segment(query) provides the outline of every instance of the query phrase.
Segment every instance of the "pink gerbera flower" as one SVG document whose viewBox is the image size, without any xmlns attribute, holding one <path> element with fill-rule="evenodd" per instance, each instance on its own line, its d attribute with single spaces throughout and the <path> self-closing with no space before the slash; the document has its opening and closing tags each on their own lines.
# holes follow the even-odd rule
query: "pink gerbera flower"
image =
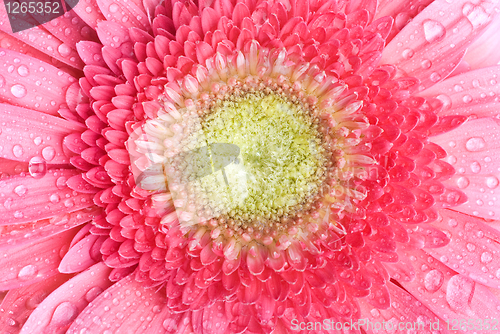
<svg viewBox="0 0 500 334">
<path fill-rule="evenodd" d="M 368 0 L 215 1 L 137 0 L 119 1 L 85 0 L 64 2 L 65 14 L 48 22 L 40 13 L 25 17 L 24 30 L 13 32 L 6 2 L 0 8 L 0 219 L 0 290 L 6 291 L 0 310 L 0 326 L 5 333 L 359 333 L 406 331 L 410 333 L 493 332 L 498 330 L 500 274 L 499 133 L 500 56 L 498 49 L 499 1 L 437 0 L 404 1 Z"/>
</svg>

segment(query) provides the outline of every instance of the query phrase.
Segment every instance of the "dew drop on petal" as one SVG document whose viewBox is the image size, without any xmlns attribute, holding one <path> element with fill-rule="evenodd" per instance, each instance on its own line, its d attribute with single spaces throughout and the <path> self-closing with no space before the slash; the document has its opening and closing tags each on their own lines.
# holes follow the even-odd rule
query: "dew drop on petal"
<svg viewBox="0 0 500 334">
<path fill-rule="evenodd" d="M 479 137 L 475 137 L 468 139 L 466 143 L 466 149 L 473 152 L 482 150 L 486 145 L 485 141 L 483 138 Z"/>
<path fill-rule="evenodd" d="M 4 77 L 0 75 L 0 88 L 3 88 L 4 87 L 6 82 Z"/>
<path fill-rule="evenodd" d="M 119 10 L 119 6 L 116 4 L 111 4 L 109 7 L 109 12 L 111 13 L 115 13 Z"/>
<path fill-rule="evenodd" d="M 28 170 L 30 175 L 37 179 L 42 177 L 46 175 L 47 169 L 46 162 L 40 157 L 34 157 L 29 161 Z"/>
<path fill-rule="evenodd" d="M 432 62 L 429 60 L 423 60 L 421 63 L 421 67 L 424 69 L 428 69 L 432 66 Z"/>
<path fill-rule="evenodd" d="M 67 179 L 64 177 L 59 177 L 56 181 L 56 185 L 58 189 L 63 189 L 67 187 L 66 183 Z"/>
<path fill-rule="evenodd" d="M 60 196 L 57 194 L 52 194 L 49 198 L 50 201 L 55 204 L 59 202 L 60 200 Z"/>
<path fill-rule="evenodd" d="M 424 279 L 424 285 L 426 289 L 430 292 L 436 292 L 442 285 L 444 281 L 444 276 L 442 272 L 438 270 L 434 269 L 427 273 Z"/>
<path fill-rule="evenodd" d="M 461 177 L 457 179 L 457 184 L 458 188 L 463 189 L 469 186 L 470 182 L 468 178 L 464 177 Z"/>
<path fill-rule="evenodd" d="M 472 172 L 475 173 L 479 173 L 481 169 L 481 165 L 478 163 L 480 162 L 474 161 L 470 166 Z"/>
<path fill-rule="evenodd" d="M 437 81 L 441 80 L 441 76 L 436 72 L 432 72 L 430 76 L 430 80 L 433 82 L 439 82 Z"/>
<path fill-rule="evenodd" d="M 26 96 L 27 95 L 27 91 L 25 87 L 25 86 L 18 84 L 11 86 L 11 92 L 14 97 L 18 98 L 22 98 Z"/>
<path fill-rule="evenodd" d="M 25 185 L 20 185 L 14 188 L 14 193 L 21 197 L 25 195 L 26 194 L 28 189 L 27 188 Z"/>
<path fill-rule="evenodd" d="M 469 103 L 473 101 L 471 100 L 473 100 L 471 96 L 467 94 L 468 95 L 464 95 L 462 99 L 464 103 Z"/>
<path fill-rule="evenodd" d="M 491 189 L 495 188 L 499 185 L 499 181 L 497 177 L 493 176 L 491 176 L 486 178 L 486 185 Z"/>
<path fill-rule="evenodd" d="M 489 16 L 481 6 L 477 6 L 469 2 L 467 2 L 462 8 L 462 12 L 465 17 L 467 18 L 474 28 L 476 28 L 487 23 L 488 21 Z"/>
<path fill-rule="evenodd" d="M 446 31 L 443 25 L 439 22 L 432 20 L 425 20 L 423 23 L 424 35 L 425 39 L 430 43 L 436 42 L 441 40 L 445 37 Z"/>
<path fill-rule="evenodd" d="M 403 58 L 408 59 L 412 58 L 414 55 L 414 51 L 411 49 L 406 49 L 404 50 L 403 50 L 402 54 Z"/>
<path fill-rule="evenodd" d="M 52 318 L 50 322 L 51 325 L 58 325 L 60 326 L 70 324 L 77 316 L 79 314 L 78 309 L 73 303 L 67 301 L 58 305 L 54 311 Z"/>
<path fill-rule="evenodd" d="M 15 157 L 20 158 L 24 153 L 23 147 L 17 144 L 13 146 L 12 151 Z"/>
<path fill-rule="evenodd" d="M 22 65 L 20 66 L 19 66 L 17 71 L 20 76 L 25 77 L 29 75 L 29 70 L 27 66 L 23 65 Z"/>
<path fill-rule="evenodd" d="M 71 53 L 71 49 L 68 45 L 64 44 L 60 44 L 58 48 L 58 51 L 61 56 L 66 57 L 70 55 Z"/>
<path fill-rule="evenodd" d="M 451 277 L 447 284 L 446 291 L 446 300 L 452 309 L 457 310 L 462 310 L 466 308 L 470 302 L 472 298 L 475 286 L 475 282 L 471 279 L 458 274 L 452 277 Z"/>
<path fill-rule="evenodd" d="M 476 248 L 476 246 L 475 245 L 471 243 L 467 243 L 466 248 L 467 246 L 467 248 L 470 252 L 474 252 Z"/>
<path fill-rule="evenodd" d="M 18 278 L 21 280 L 29 280 L 35 278 L 38 273 L 38 269 L 36 266 L 32 265 L 27 265 L 20 270 L 18 274 Z"/>
<path fill-rule="evenodd" d="M 42 151 L 42 157 L 47 161 L 51 161 L 55 156 L 56 152 L 54 148 L 50 146 L 46 146 Z"/>
<path fill-rule="evenodd" d="M 480 258 L 482 263 L 488 263 L 492 261 L 493 257 L 491 253 L 489 252 L 485 252 L 481 254 L 481 258 Z"/>
</svg>

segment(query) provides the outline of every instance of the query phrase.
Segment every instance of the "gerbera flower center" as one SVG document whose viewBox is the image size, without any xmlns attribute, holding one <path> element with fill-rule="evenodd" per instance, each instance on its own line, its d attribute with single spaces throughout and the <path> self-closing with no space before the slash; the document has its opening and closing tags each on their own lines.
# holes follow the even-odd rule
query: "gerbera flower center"
<svg viewBox="0 0 500 334">
<path fill-rule="evenodd" d="M 211 206 L 222 208 L 221 213 L 228 218 L 244 221 L 278 220 L 285 215 L 291 215 L 295 212 L 302 211 L 312 204 L 320 184 L 325 178 L 325 157 L 320 134 L 308 111 L 298 103 L 291 102 L 284 94 L 271 93 L 260 91 L 250 91 L 240 94 L 234 94 L 214 104 L 201 124 L 208 146 L 212 148 L 212 162 L 215 172 L 200 179 L 200 185 Z M 234 164 L 229 158 L 222 162 L 225 147 L 220 143 L 231 144 L 226 147 L 234 150 Z"/>
</svg>

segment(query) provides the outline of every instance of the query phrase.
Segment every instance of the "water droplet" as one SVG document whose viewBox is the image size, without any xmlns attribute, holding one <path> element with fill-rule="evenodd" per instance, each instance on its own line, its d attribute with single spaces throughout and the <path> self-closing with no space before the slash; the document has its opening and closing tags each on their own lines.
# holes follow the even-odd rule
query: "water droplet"
<svg viewBox="0 0 500 334">
<path fill-rule="evenodd" d="M 469 103 L 473 100 L 471 96 L 467 94 L 468 95 L 464 95 L 462 100 L 463 100 L 464 103 Z"/>
<path fill-rule="evenodd" d="M 470 185 L 470 181 L 465 177 L 461 177 L 457 179 L 457 186 L 461 189 L 463 189 Z"/>
<path fill-rule="evenodd" d="M 109 7 L 109 12 L 111 13 L 115 13 L 119 10 L 119 6 L 116 4 L 111 4 Z"/>
<path fill-rule="evenodd" d="M 481 262 L 486 264 L 487 263 L 491 262 L 493 258 L 492 254 L 489 252 L 484 252 L 483 254 L 482 252 L 481 258 Z"/>
<path fill-rule="evenodd" d="M 54 311 L 50 324 L 62 326 L 71 323 L 77 316 L 79 314 L 78 309 L 73 303 L 67 301 L 58 305 Z"/>
<path fill-rule="evenodd" d="M 49 198 L 50 201 L 55 204 L 59 202 L 60 200 L 60 196 L 57 194 L 52 194 Z"/>
<path fill-rule="evenodd" d="M 446 292 L 446 300 L 452 309 L 457 310 L 462 310 L 466 308 L 471 300 L 474 291 L 475 285 L 474 281 L 467 277 L 459 275 L 454 275 L 448 282 Z"/>
<path fill-rule="evenodd" d="M 42 143 L 42 139 L 41 137 L 37 137 L 33 139 L 34 143 L 34 144 L 38 146 L 39 145 Z"/>
<path fill-rule="evenodd" d="M 477 247 L 473 244 L 469 243 L 468 242 L 466 246 L 467 248 L 470 252 L 474 252 L 476 248 Z"/>
<path fill-rule="evenodd" d="M 428 69 L 432 66 L 432 62 L 429 60 L 423 60 L 421 63 L 421 67 L 424 69 Z"/>
<path fill-rule="evenodd" d="M 444 281 L 444 276 L 442 272 L 438 270 L 434 269 L 427 273 L 424 279 L 424 285 L 427 291 L 432 292 L 432 293 L 437 291 L 442 285 Z"/>
<path fill-rule="evenodd" d="M 450 219 L 448 222 L 448 224 L 450 227 L 454 227 L 458 226 L 458 222 L 454 219 Z"/>
<path fill-rule="evenodd" d="M 47 171 L 46 162 L 40 157 L 33 157 L 29 162 L 28 170 L 31 176 L 35 178 L 41 178 L 45 175 Z"/>
<path fill-rule="evenodd" d="M 19 66 L 17 71 L 20 76 L 25 77 L 29 75 L 29 70 L 27 66 L 23 65 L 22 65 L 20 66 Z"/>
<path fill-rule="evenodd" d="M 443 25 L 439 22 L 432 20 L 425 20 L 423 23 L 424 35 L 426 40 L 430 43 L 436 42 L 441 40 L 445 37 L 446 31 Z"/>
<path fill-rule="evenodd" d="M 20 185 L 14 188 L 14 193 L 16 193 L 19 197 L 24 196 L 27 192 L 27 187 L 23 185 Z"/>
<path fill-rule="evenodd" d="M 436 72 L 432 72 L 430 76 L 430 80 L 433 82 L 439 82 L 437 81 L 441 80 L 441 76 Z"/>
<path fill-rule="evenodd" d="M 0 88 L 3 88 L 4 87 L 6 82 L 4 77 L 0 75 Z"/>
<path fill-rule="evenodd" d="M 495 176 L 491 176 L 486 178 L 486 185 L 491 189 L 496 188 L 499 184 L 499 180 Z"/>
<path fill-rule="evenodd" d="M 29 280 L 35 278 L 38 273 L 38 270 L 36 266 L 32 265 L 27 265 L 20 270 L 18 274 L 18 278 L 21 280 Z"/>
<path fill-rule="evenodd" d="M 103 292 L 103 289 L 99 287 L 93 287 L 86 293 L 85 297 L 88 302 L 91 302 L 98 296 Z"/>
<path fill-rule="evenodd" d="M 26 96 L 27 92 L 26 88 L 22 85 L 18 84 L 11 86 L 11 92 L 14 97 L 18 98 L 22 98 Z"/>
<path fill-rule="evenodd" d="M 451 107 L 452 103 L 452 101 L 450 97 L 444 94 L 441 94 L 437 96 L 437 99 L 441 101 L 443 104 L 443 110 L 447 110 Z"/>
<path fill-rule="evenodd" d="M 20 157 L 24 154 L 24 150 L 23 149 L 20 145 L 16 144 L 17 145 L 14 145 L 12 149 L 14 156 L 18 158 Z"/>
<path fill-rule="evenodd" d="M 473 152 L 482 150 L 486 145 L 486 144 L 483 138 L 479 137 L 473 137 L 466 141 L 466 149 Z"/>
<path fill-rule="evenodd" d="M 68 45 L 64 44 L 60 44 L 58 48 L 58 51 L 61 56 L 66 57 L 70 55 L 71 53 L 71 49 Z"/>
<path fill-rule="evenodd" d="M 64 177 L 59 177 L 56 181 L 56 185 L 58 189 L 63 189 L 67 187 L 66 183 L 67 179 Z"/>
<path fill-rule="evenodd" d="M 477 6 L 469 2 L 463 6 L 462 14 L 467 18 L 474 28 L 476 28 L 487 23 L 488 21 L 489 16 L 481 6 Z"/>
<path fill-rule="evenodd" d="M 454 86 L 454 91 L 456 92 L 460 92 L 464 90 L 462 86 L 457 84 L 457 85 Z"/>
<path fill-rule="evenodd" d="M 414 51 L 411 49 L 405 49 L 402 53 L 403 58 L 408 59 L 412 58 L 414 55 Z"/>
<path fill-rule="evenodd" d="M 46 146 L 42 151 L 42 156 L 46 161 L 50 161 L 54 158 L 56 153 L 54 148 L 50 146 Z"/>
<path fill-rule="evenodd" d="M 474 161 L 471 165 L 470 167 L 472 172 L 475 173 L 479 173 L 481 169 L 481 165 L 478 163 L 480 162 Z"/>
</svg>

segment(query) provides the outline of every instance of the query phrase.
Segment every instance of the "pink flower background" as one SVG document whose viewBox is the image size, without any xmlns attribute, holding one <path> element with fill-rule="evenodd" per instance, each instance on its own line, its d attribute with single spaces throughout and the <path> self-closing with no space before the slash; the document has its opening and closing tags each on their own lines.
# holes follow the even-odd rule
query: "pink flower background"
<svg viewBox="0 0 500 334">
<path fill-rule="evenodd" d="M 500 313 L 500 196 L 499 49 L 500 1 L 462 0 L 352 0 L 240 1 L 80 0 L 76 7 L 59 18 L 30 29 L 13 33 L 3 3 L 0 10 L 0 290 L 5 291 L 0 309 L 0 330 L 10 333 L 293 333 L 296 322 L 349 321 L 366 318 L 379 323 L 424 322 L 426 328 L 418 333 L 455 333 L 444 321 L 474 319 L 473 325 L 459 327 L 461 332 L 493 333 L 484 324 L 493 324 Z M 303 94 L 317 108 L 322 128 L 340 148 L 338 169 L 374 171 L 362 177 L 344 174 L 337 181 L 344 189 L 341 206 L 335 207 L 325 196 L 296 234 L 289 231 L 268 242 L 252 233 L 249 241 L 219 233 L 210 225 L 182 229 L 169 190 L 153 191 L 138 187 L 132 170 L 146 168 L 132 159 L 138 148 L 125 143 L 136 129 L 147 128 L 147 122 L 188 107 L 204 93 L 217 101 L 217 89 L 232 86 L 231 77 L 237 83 L 299 85 L 291 94 Z M 344 333 L 394 333 L 366 327 L 345 329 Z M 323 328 L 302 333 L 341 333 Z M 442 322 L 439 331 L 429 329 L 438 319 Z"/>
</svg>

